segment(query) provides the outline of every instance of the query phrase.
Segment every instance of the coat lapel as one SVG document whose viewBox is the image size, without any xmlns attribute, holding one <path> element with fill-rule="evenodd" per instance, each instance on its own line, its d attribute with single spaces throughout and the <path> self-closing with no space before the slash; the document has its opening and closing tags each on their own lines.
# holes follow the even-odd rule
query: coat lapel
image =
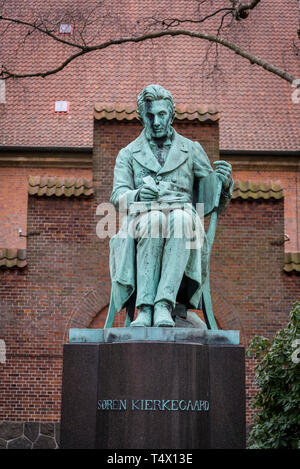
<svg viewBox="0 0 300 469">
<path fill-rule="evenodd" d="M 188 156 L 188 148 L 186 142 L 175 130 L 174 135 L 174 139 L 172 143 L 171 147 L 166 160 L 164 166 L 161 167 L 153 153 L 150 147 L 143 131 L 139 137 L 133 142 L 131 149 L 133 156 L 138 163 L 155 173 L 162 174 L 172 171 L 178 167 L 184 162 L 185 162 Z"/>
<path fill-rule="evenodd" d="M 152 151 L 145 136 L 143 131 L 139 137 L 135 140 L 134 144 L 131 149 L 133 156 L 138 163 L 150 170 L 156 173 L 161 169 L 161 167 L 158 162 Z"/>
</svg>

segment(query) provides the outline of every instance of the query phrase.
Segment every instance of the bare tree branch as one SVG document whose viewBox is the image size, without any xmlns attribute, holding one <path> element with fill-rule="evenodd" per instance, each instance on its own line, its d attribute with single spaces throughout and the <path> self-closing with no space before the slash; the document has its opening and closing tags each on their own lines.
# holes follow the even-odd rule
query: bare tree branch
<svg viewBox="0 0 300 469">
<path fill-rule="evenodd" d="M 218 47 L 222 46 L 230 50 L 254 64 L 293 84 L 295 77 L 286 71 L 243 49 L 236 44 L 220 36 L 222 31 L 231 26 L 233 21 L 243 19 L 259 4 L 261 0 L 253 0 L 248 3 L 243 3 L 239 0 L 228 0 L 231 6 L 220 8 L 211 13 L 202 16 L 202 6 L 209 0 L 195 0 L 198 4 L 198 10 L 199 18 L 168 18 L 163 20 L 152 18 L 154 23 L 148 25 L 148 29 L 144 29 L 142 34 L 129 33 L 128 37 L 121 37 L 93 45 L 86 37 L 87 25 L 97 23 L 102 17 L 95 15 L 98 8 L 103 6 L 105 2 L 98 2 L 96 7 L 84 12 L 75 10 L 68 13 L 73 19 L 77 18 L 81 26 L 73 36 L 73 40 L 68 40 L 55 33 L 56 28 L 63 18 L 60 14 L 60 21 L 38 18 L 32 22 L 0 15 L 0 22 L 10 25 L 20 25 L 28 28 L 24 41 L 35 31 L 67 46 L 77 49 L 76 52 L 70 54 L 65 60 L 55 67 L 49 70 L 25 73 L 19 73 L 10 69 L 5 63 L 0 71 L 1 79 L 18 78 L 46 77 L 58 73 L 79 57 L 89 53 L 106 49 L 110 47 L 128 43 L 139 43 L 144 41 L 153 40 L 167 36 L 185 36 L 208 41 L 209 45 L 204 60 L 207 60 L 211 45 L 215 45 L 216 63 L 218 59 Z M 209 34 L 205 32 L 173 28 L 183 23 L 193 23 L 202 24 L 222 13 L 222 17 L 216 34 Z M 162 30 L 151 31 L 151 27 L 159 25 Z M 232 19 L 225 24 L 227 17 Z M 219 67 L 215 62 L 214 69 Z"/>
<path fill-rule="evenodd" d="M 222 12 L 232 13 L 235 10 L 232 8 L 222 8 L 214 12 L 205 16 L 205 17 L 198 19 L 185 19 L 173 18 L 169 18 L 162 20 L 157 21 L 164 26 L 168 28 L 174 26 L 178 26 L 183 23 L 193 23 L 200 24 L 217 15 Z"/>
<path fill-rule="evenodd" d="M 241 3 L 241 0 L 228 0 L 233 5 L 230 7 L 225 7 L 218 9 L 211 13 L 205 16 L 201 17 L 201 14 L 200 7 L 206 3 L 207 3 L 207 0 L 201 0 L 198 5 L 198 13 L 200 16 L 198 19 L 186 18 L 188 19 L 170 18 L 165 18 L 167 19 L 156 21 L 166 27 L 176 27 L 183 23 L 189 23 L 200 24 L 214 17 L 220 13 L 224 12 L 231 13 L 234 18 L 238 21 L 247 18 L 251 9 L 252 11 L 258 4 L 261 0 L 252 0 L 252 2 L 248 4 Z"/>
<path fill-rule="evenodd" d="M 234 43 L 215 35 L 204 33 L 185 30 L 173 30 L 163 30 L 150 33 L 135 37 L 123 37 L 107 41 L 97 45 L 91 46 L 72 45 L 81 49 L 80 51 L 70 56 L 56 68 L 43 72 L 19 74 L 9 70 L 3 65 L 0 76 L 5 79 L 11 78 L 44 77 L 54 74 L 60 71 L 75 59 L 88 53 L 105 49 L 115 45 L 119 45 L 127 43 L 138 43 L 152 39 L 156 39 L 167 36 L 175 37 L 178 36 L 186 36 L 201 39 L 221 45 L 231 50 L 240 56 L 248 60 L 251 64 L 255 64 L 283 79 L 290 83 L 292 83 L 296 78 L 286 71 L 279 68 L 271 64 L 265 60 L 250 53 L 242 49 Z"/>
<path fill-rule="evenodd" d="M 84 49 L 84 46 L 68 41 L 56 35 L 50 30 L 41 27 L 42 23 L 42 22 L 38 23 L 37 21 L 32 23 L 24 21 L 19 19 L 0 16 L 0 21 L 4 21 L 30 27 L 31 28 L 32 28 L 31 32 L 35 31 L 36 30 L 52 38 L 53 39 L 66 45 L 78 48 Z M 26 34 L 30 34 L 30 30 L 29 32 Z"/>
</svg>

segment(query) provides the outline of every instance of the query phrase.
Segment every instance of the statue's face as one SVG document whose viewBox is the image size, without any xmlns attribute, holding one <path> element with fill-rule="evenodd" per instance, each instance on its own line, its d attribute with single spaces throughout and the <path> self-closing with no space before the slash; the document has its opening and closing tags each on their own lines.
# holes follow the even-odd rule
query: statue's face
<svg viewBox="0 0 300 469">
<path fill-rule="evenodd" d="M 168 133 L 169 129 L 171 125 L 171 114 L 169 106 L 166 100 L 162 99 L 162 100 L 151 101 L 147 105 L 143 119 L 145 127 L 148 132 L 152 138 L 161 138 L 165 137 Z"/>
</svg>

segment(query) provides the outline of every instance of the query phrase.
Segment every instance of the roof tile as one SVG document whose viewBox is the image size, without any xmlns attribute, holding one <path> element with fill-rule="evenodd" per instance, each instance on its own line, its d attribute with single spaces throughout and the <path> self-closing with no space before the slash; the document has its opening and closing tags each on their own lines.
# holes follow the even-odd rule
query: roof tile
<svg viewBox="0 0 300 469">
<path fill-rule="evenodd" d="M 285 253 L 285 258 L 284 271 L 287 272 L 291 272 L 293 271 L 300 272 L 300 252 L 294 252 L 292 253 Z"/>
<path fill-rule="evenodd" d="M 258 181 L 254 182 L 250 181 L 235 181 L 234 186 L 232 198 L 234 199 L 238 198 L 247 199 L 268 199 L 272 198 L 276 199 L 280 199 L 284 197 L 283 187 L 279 183 L 271 181 L 270 182 L 262 181 Z"/>
<path fill-rule="evenodd" d="M 206 56 L 208 43 L 197 39 L 180 36 L 163 38 L 136 44 L 125 44 L 93 52 L 72 62 L 60 72 L 47 77 L 26 80 L 26 100 L 24 93 L 25 89 L 18 80 L 7 80 L 6 93 L 6 102 L 0 115 L 0 145 L 49 146 L 93 146 L 93 120 L 91 116 L 95 101 L 102 103 L 135 103 L 137 94 L 149 83 L 159 83 L 171 91 L 176 103 L 199 104 L 215 103 L 222 117 L 220 123 L 220 148 L 230 150 L 298 150 L 300 139 L 300 105 L 291 98 L 298 91 L 282 79 L 226 49 L 219 46 L 217 63 L 214 52 Z M 299 24 L 298 12 L 300 3 L 296 0 L 284 1 L 264 0 L 253 9 L 245 21 L 234 22 L 233 26 L 224 30 L 221 36 L 297 77 L 300 76 L 300 61 L 292 46 Z M 199 19 L 199 13 L 193 0 L 173 0 L 170 11 L 170 0 L 149 1 L 134 1 L 110 2 L 110 16 L 104 18 L 99 31 L 99 23 L 89 24 L 88 37 L 94 38 L 93 43 L 145 31 L 145 21 L 151 17 L 162 18 L 172 17 Z M 32 72 L 57 67 L 68 54 L 69 49 L 45 36 L 30 35 L 23 46 L 23 28 L 8 28 L 3 24 L 0 29 L 4 33 L 2 39 L 1 62 L 13 68 L 17 72 Z M 7 13 L 31 18 L 33 12 L 43 8 L 43 0 L 18 0 L 18 2 L 4 2 Z M 216 34 L 220 19 L 218 15 L 203 23 L 186 25 L 190 30 Z M 70 115 L 57 115 L 53 113 L 53 99 L 62 99 L 70 102 Z M 52 0 L 51 11 L 55 14 L 77 2 Z M 212 11 L 211 5 L 228 6 L 228 0 L 220 0 L 216 2 L 201 2 L 202 15 Z M 135 117 L 127 109 L 120 118 L 130 119 Z M 106 118 L 115 118 L 112 110 L 106 114 Z M 99 4 L 98 0 L 89 0 L 90 6 Z M 193 113 L 187 112 L 186 117 L 194 118 Z M 208 117 L 201 108 L 200 116 Z M 211 119 L 215 114 L 208 113 Z"/>
<path fill-rule="evenodd" d="M 49 197 L 54 196 L 59 197 L 63 196 L 70 197 L 72 196 L 77 197 L 89 197 L 93 195 L 93 181 L 82 177 L 78 178 L 72 177 L 34 176 L 29 176 L 28 187 L 29 195 L 41 196 L 45 196 Z"/>
<path fill-rule="evenodd" d="M 26 254 L 26 250 L 24 249 L 16 249 L 4 248 L 0 248 L 0 268 L 23 268 L 27 266 Z"/>
<path fill-rule="evenodd" d="M 138 119 L 136 108 L 136 104 L 110 103 L 96 103 L 94 106 L 94 116 L 96 120 L 106 119 L 109 120 L 115 119 L 120 120 L 129 120 Z M 190 104 L 188 105 L 177 105 L 175 111 L 175 118 L 181 120 L 185 119 L 192 120 L 198 120 L 202 122 L 211 121 L 215 122 L 215 121 L 219 120 L 219 114 L 215 106 L 201 105 L 194 105 Z"/>
</svg>

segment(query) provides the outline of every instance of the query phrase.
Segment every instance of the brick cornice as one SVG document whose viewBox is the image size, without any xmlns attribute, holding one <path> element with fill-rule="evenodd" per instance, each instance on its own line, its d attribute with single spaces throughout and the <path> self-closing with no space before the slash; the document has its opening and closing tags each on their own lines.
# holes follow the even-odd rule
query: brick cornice
<svg viewBox="0 0 300 469">
<path fill-rule="evenodd" d="M 71 168 L 92 169 L 92 157 L 93 151 L 92 147 L 44 147 L 10 146 L 0 146 L 0 167 L 24 167 L 55 168 Z"/>
<path fill-rule="evenodd" d="M 290 171 L 294 172 L 300 170 L 300 151 L 256 151 L 234 150 L 224 150 L 220 149 L 220 157 L 232 164 L 234 170 L 261 171 Z"/>
</svg>

